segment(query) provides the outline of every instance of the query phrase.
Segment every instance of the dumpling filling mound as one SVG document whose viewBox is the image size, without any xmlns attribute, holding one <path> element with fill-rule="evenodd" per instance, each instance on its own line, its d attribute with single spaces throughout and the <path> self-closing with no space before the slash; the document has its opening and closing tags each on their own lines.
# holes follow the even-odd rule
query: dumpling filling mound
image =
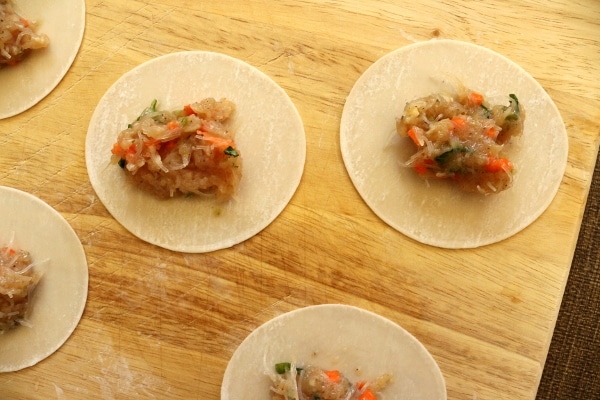
<svg viewBox="0 0 600 400">
<path fill-rule="evenodd" d="M 283 362 L 275 365 L 275 373 L 271 390 L 272 400 L 377 400 L 377 393 L 384 389 L 392 379 L 391 375 L 386 374 L 370 382 L 364 381 L 353 383 L 337 370 L 326 370 L 313 366 L 298 367 L 291 363 Z"/>
<path fill-rule="evenodd" d="M 0 68 L 6 65 L 13 66 L 23 60 L 32 50 L 44 48 L 49 45 L 49 38 L 44 34 L 38 34 L 34 31 L 35 25 L 19 15 L 15 10 L 14 3 L 10 0 L 0 0 Z"/>
<path fill-rule="evenodd" d="M 525 111 L 515 94 L 509 94 L 508 105 L 489 105 L 483 95 L 462 87 L 457 95 L 435 94 L 406 103 L 402 117 L 396 120 L 396 129 L 400 136 L 410 137 L 415 147 L 415 153 L 406 161 L 406 166 L 412 167 L 422 178 L 451 179 L 464 191 L 480 193 L 485 195 L 498 193 L 509 188 L 512 184 L 514 165 L 503 153 L 505 145 L 514 137 L 521 135 L 525 118 Z"/>
<path fill-rule="evenodd" d="M 235 192 L 242 176 L 242 158 L 226 125 L 235 110 L 235 104 L 226 99 L 216 100 L 210 97 L 201 101 L 187 105 L 182 110 L 170 111 L 159 111 L 156 107 L 156 100 L 132 123 L 120 133 L 112 151 L 114 161 L 125 170 L 135 183 L 143 189 L 161 198 L 169 198 L 179 195 L 201 194 L 214 196 L 221 200 L 229 199 Z"/>
<path fill-rule="evenodd" d="M 27 320 L 26 318 L 32 294 L 39 280 L 39 275 L 33 271 L 33 264 L 29 253 L 22 250 L 16 250 L 10 247 L 4 247 L 0 249 L 0 334 L 20 324 L 27 325 Z"/>
</svg>

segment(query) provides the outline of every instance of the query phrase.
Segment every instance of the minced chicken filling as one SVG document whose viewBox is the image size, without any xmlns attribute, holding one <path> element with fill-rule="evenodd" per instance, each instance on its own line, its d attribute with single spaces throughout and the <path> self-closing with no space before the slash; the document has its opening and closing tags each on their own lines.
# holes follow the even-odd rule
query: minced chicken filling
<svg viewBox="0 0 600 400">
<path fill-rule="evenodd" d="M 0 0 L 0 68 L 7 65 L 14 66 L 25 58 L 32 50 L 44 48 L 49 45 L 49 38 L 44 34 L 39 34 L 34 31 L 35 26 L 32 22 L 25 19 L 16 12 L 12 0 Z"/>
<path fill-rule="evenodd" d="M 168 111 L 161 111 L 157 109 L 155 100 L 139 117 L 120 133 L 112 150 L 114 161 L 125 170 L 138 186 L 161 198 L 168 198 L 183 194 L 188 195 L 194 194 L 214 196 L 222 200 L 230 198 L 235 192 L 240 181 L 242 173 L 242 159 L 227 124 L 235 110 L 234 103 L 225 99 L 217 100 L 209 98 L 184 106 L 182 110 Z"/>
<path fill-rule="evenodd" d="M 11 247 L 4 247 L 0 249 L 0 334 L 20 324 L 27 325 L 27 312 L 29 308 L 31 296 L 39 280 L 39 275 L 33 270 L 33 266 L 30 254 L 22 250 L 17 250 Z"/>
<path fill-rule="evenodd" d="M 272 377 L 271 400 L 377 400 L 379 394 L 391 381 L 393 377 L 389 374 L 385 374 L 372 381 L 362 381 L 353 383 L 338 370 L 327 370 L 314 366 L 309 365 L 301 367 L 289 362 L 283 362 L 275 365 L 275 373 Z"/>
<path fill-rule="evenodd" d="M 396 129 L 400 136 L 411 138 L 416 150 L 404 165 L 412 168 L 423 178 L 448 179 L 454 181 L 462 190 L 484 194 L 494 194 L 510 188 L 512 182 L 514 165 L 503 153 L 506 144 L 514 137 L 521 135 L 525 118 L 525 110 L 515 94 L 509 94 L 508 105 L 489 105 L 482 94 L 462 88 L 456 96 L 436 94 L 414 100 L 406 104 L 402 117 L 396 120 Z"/>
</svg>

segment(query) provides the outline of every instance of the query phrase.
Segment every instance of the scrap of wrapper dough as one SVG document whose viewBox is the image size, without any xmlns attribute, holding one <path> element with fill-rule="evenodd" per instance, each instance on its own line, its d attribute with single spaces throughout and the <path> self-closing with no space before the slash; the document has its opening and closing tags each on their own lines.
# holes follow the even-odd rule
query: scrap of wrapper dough
<svg viewBox="0 0 600 400">
<path fill-rule="evenodd" d="M 392 374 L 392 380 L 381 393 L 381 399 L 409 398 L 415 400 L 443 400 L 447 398 L 444 378 L 436 362 L 424 346 L 408 332 L 393 322 L 369 311 L 352 306 L 337 304 L 325 304 L 302 308 L 281 315 L 265 323 L 248 335 L 235 351 L 227 366 L 221 388 L 221 400 L 254 399 L 270 398 L 271 375 L 274 371 L 275 364 L 279 362 L 293 362 L 299 365 L 315 365 L 338 370 L 351 381 L 369 380 L 385 374 Z"/>
<path fill-rule="evenodd" d="M 299 184 L 304 168 L 306 145 L 302 121 L 294 105 L 282 88 L 259 70 L 239 60 L 219 53 L 191 51 L 170 54 L 150 60 L 122 76 L 105 94 L 99 103 L 91 119 L 86 140 L 86 162 L 90 181 L 99 198 L 115 219 L 134 235 L 147 242 L 175 251 L 198 253 L 227 248 L 246 240 L 262 230 L 276 218 L 287 205 Z M 157 99 L 164 109 L 172 109 L 207 97 L 226 98 L 237 106 L 228 128 L 234 133 L 237 146 L 244 158 L 243 176 L 233 199 L 223 204 L 212 198 L 203 198 L 199 196 L 159 199 L 130 184 L 120 167 L 110 163 L 111 148 L 118 135 L 153 99 Z"/>
<path fill-rule="evenodd" d="M 9 243 L 14 237 L 14 246 L 28 250 L 35 262 L 34 268 L 42 275 L 31 300 L 28 321 L 31 326 L 18 326 L 0 335 L 0 372 L 10 372 L 29 367 L 50 356 L 64 344 L 78 325 L 86 304 L 88 285 L 88 269 L 84 250 L 76 234 L 64 218 L 50 206 L 30 194 L 14 189 L 0 186 L 0 196 L 4 204 L 0 209 L 0 243 Z"/>
<path fill-rule="evenodd" d="M 11 68 L 5 67 L 0 70 L 0 88 L 5 91 L 10 89 L 10 96 L 0 96 L 0 119 L 11 117 L 31 108 L 49 94 L 59 84 L 70 68 L 79 50 L 82 41 L 85 28 L 85 0 L 54 0 L 50 2 L 42 0 L 13 0 L 19 13 L 38 24 L 36 31 L 45 34 L 50 38 L 50 45 L 46 48 L 34 51 L 22 62 Z"/>
<path fill-rule="evenodd" d="M 408 237 L 429 245 L 447 248 L 471 248 L 489 244 L 508 238 L 528 226 L 548 207 L 558 190 L 567 162 L 568 140 L 565 127 L 557 108 L 543 88 L 523 69 L 505 57 L 477 45 L 450 40 L 433 40 L 407 46 L 389 54 L 374 63 L 357 81 L 347 99 L 341 121 L 340 141 L 343 160 L 353 183 L 368 206 L 385 222 Z M 410 143 L 400 139 L 395 131 L 395 118 L 400 117 L 406 103 L 420 97 L 445 91 L 458 82 L 481 93 L 491 102 L 503 102 L 508 93 L 516 93 L 528 112 L 522 136 L 504 149 L 515 165 L 513 187 L 493 196 L 464 193 L 448 182 L 420 179 L 414 171 L 400 165 L 409 158 Z"/>
</svg>

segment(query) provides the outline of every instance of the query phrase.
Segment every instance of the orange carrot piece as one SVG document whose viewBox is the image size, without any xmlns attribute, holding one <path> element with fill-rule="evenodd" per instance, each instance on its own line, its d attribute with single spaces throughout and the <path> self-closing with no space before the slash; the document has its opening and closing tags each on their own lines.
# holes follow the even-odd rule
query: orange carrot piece
<svg viewBox="0 0 600 400">
<path fill-rule="evenodd" d="M 10 256 L 14 256 L 16 254 L 16 250 L 15 250 L 12 248 L 6 247 L 4 247 L 0 250 L 5 253 L 6 253 Z"/>
<path fill-rule="evenodd" d="M 485 166 L 485 171 L 488 172 L 494 173 L 508 170 L 512 170 L 513 166 L 509 160 L 505 158 L 498 158 L 490 156 L 488 162 Z"/>
<path fill-rule="evenodd" d="M 335 370 L 331 370 L 329 371 L 325 371 L 325 373 L 331 382 L 337 383 L 341 382 L 341 375 L 339 371 Z"/>
<path fill-rule="evenodd" d="M 123 157 L 128 154 L 134 154 L 136 153 L 136 149 L 134 144 L 131 145 L 127 148 L 122 148 L 118 142 L 116 142 L 111 150 L 111 153 L 118 156 Z"/>
<path fill-rule="evenodd" d="M 227 147 L 235 145 L 234 144 L 233 140 L 224 138 L 207 132 L 200 132 L 199 130 L 198 134 L 202 136 L 202 139 L 208 142 L 213 145 L 215 149 L 224 151 Z"/>
<path fill-rule="evenodd" d="M 483 102 L 484 98 L 483 97 L 481 94 L 475 92 L 471 92 L 468 97 L 468 102 L 473 105 L 479 106 L 484 103 Z"/>
<path fill-rule="evenodd" d="M 121 157 L 126 159 L 127 163 L 132 163 L 132 164 L 136 162 L 136 158 L 137 150 L 135 145 L 131 144 L 124 155 L 121 155 Z"/>
<path fill-rule="evenodd" d="M 418 147 L 421 147 L 421 145 L 418 140 L 416 131 L 414 127 L 411 127 L 407 132 L 407 134 Z"/>
<path fill-rule="evenodd" d="M 428 169 L 426 164 L 424 163 L 418 163 L 414 164 L 413 169 L 420 175 L 425 175 Z"/>
<path fill-rule="evenodd" d="M 124 151 L 121 147 L 117 141 L 113 146 L 111 150 L 111 153 L 115 155 L 120 155 L 124 153 Z"/>
<path fill-rule="evenodd" d="M 192 109 L 190 105 L 185 105 L 183 110 L 186 116 L 192 115 L 196 115 L 196 112 Z"/>
<path fill-rule="evenodd" d="M 494 127 L 489 127 L 486 131 L 486 133 L 487 137 L 492 138 L 494 138 L 496 134 Z"/>
<path fill-rule="evenodd" d="M 466 125 L 466 121 L 463 117 L 459 116 L 451 118 L 451 122 L 453 123 L 455 129 L 463 129 Z"/>
<path fill-rule="evenodd" d="M 435 161 L 431 159 L 424 159 L 424 160 L 413 165 L 413 169 L 420 175 L 423 175 L 427 173 L 430 166 L 432 166 L 437 165 Z"/>
<path fill-rule="evenodd" d="M 180 127 L 180 125 L 178 121 L 177 120 L 173 120 L 167 123 L 167 129 L 172 130 L 174 130 Z"/>
<path fill-rule="evenodd" d="M 377 398 L 376 396 L 371 390 L 367 389 L 359 396 L 358 400 L 377 400 Z"/>
</svg>

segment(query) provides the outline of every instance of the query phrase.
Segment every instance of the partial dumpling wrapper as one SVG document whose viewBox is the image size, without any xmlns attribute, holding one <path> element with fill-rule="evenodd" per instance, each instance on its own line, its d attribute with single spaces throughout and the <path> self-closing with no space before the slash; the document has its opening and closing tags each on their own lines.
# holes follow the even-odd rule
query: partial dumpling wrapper
<svg viewBox="0 0 600 400">
<path fill-rule="evenodd" d="M 246 337 L 233 354 L 226 369 L 221 388 L 221 400 L 228 400 L 269 398 L 276 363 L 289 362 L 300 366 L 308 365 L 337 370 L 352 382 L 370 380 L 383 376 L 392 376 L 382 387 L 379 400 L 403 398 L 418 400 L 445 400 L 447 396 L 444 378 L 440 369 L 432 356 L 416 338 L 397 324 L 381 316 L 357 307 L 339 304 L 322 304 L 298 309 L 281 315 L 263 324 Z"/>
<path fill-rule="evenodd" d="M 48 47 L 32 51 L 22 62 L 15 66 L 0 68 L 0 87 L 4 91 L 0 99 L 0 119 L 8 118 L 21 113 L 31 108 L 52 92 L 68 72 L 78 52 L 82 42 L 85 29 L 86 11 L 84 0 L 55 0 L 48 2 L 41 0 L 14 0 L 17 11 L 29 20 L 36 23 L 36 32 L 48 36 L 49 42 Z"/>
<path fill-rule="evenodd" d="M 32 366 L 50 356 L 62 346 L 74 332 L 81 318 L 86 304 L 88 289 L 88 267 L 84 251 L 78 237 L 66 220 L 56 211 L 38 198 L 16 189 L 0 186 L 0 195 L 3 200 L 3 205 L 0 209 L 0 244 L 12 243 L 15 247 L 28 250 L 35 264 L 34 268 L 40 279 L 30 300 L 26 324 L 14 327 L 0 335 L 0 372 L 11 372 Z"/>
</svg>

